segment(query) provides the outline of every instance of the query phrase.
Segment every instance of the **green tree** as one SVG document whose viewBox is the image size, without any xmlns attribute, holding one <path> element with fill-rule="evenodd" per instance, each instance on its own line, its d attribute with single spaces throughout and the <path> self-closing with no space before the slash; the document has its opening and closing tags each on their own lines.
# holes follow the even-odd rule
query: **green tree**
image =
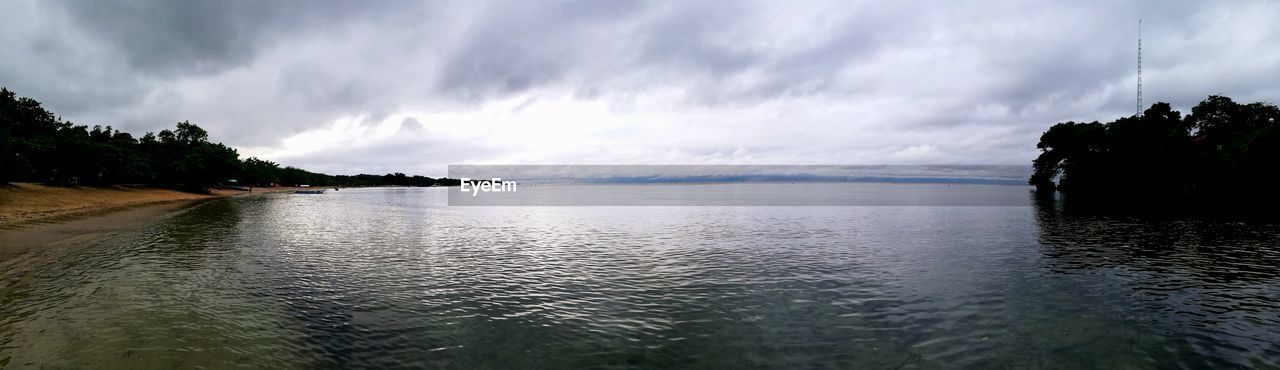
<svg viewBox="0 0 1280 370">
<path fill-rule="evenodd" d="M 1192 113 L 1184 118 L 1167 103 L 1153 104 L 1142 116 L 1124 117 L 1105 124 L 1097 123 L 1082 124 L 1070 122 L 1056 124 L 1043 134 L 1037 146 L 1042 152 L 1033 162 L 1034 172 L 1029 181 L 1041 191 L 1058 191 L 1071 194 L 1085 194 L 1087 198 L 1127 198 L 1189 196 L 1206 199 L 1280 199 L 1271 189 L 1276 181 L 1275 167 L 1280 166 L 1280 126 L 1280 108 L 1266 103 L 1238 104 L 1223 96 L 1210 96 L 1192 109 Z"/>
<path fill-rule="evenodd" d="M 182 187 L 193 190 L 202 191 L 231 179 L 239 179 L 248 184 L 267 184 L 274 183 L 328 185 L 397 185 L 428 186 L 443 183 L 456 184 L 456 180 L 443 179 L 439 180 L 420 176 L 409 177 L 401 173 L 385 176 L 365 175 L 337 177 L 290 167 L 281 168 L 277 163 L 254 158 L 241 161 L 236 150 L 219 143 L 208 142 L 208 131 L 189 121 L 178 122 L 173 130 L 164 129 L 156 133 L 148 132 L 136 140 L 131 134 L 100 125 L 91 127 L 61 120 L 32 99 L 19 96 L 6 88 L 0 87 L 0 184 L 12 181 L 38 181 L 57 184 L 78 183 L 100 185 L 127 183 L 142 183 Z"/>
</svg>

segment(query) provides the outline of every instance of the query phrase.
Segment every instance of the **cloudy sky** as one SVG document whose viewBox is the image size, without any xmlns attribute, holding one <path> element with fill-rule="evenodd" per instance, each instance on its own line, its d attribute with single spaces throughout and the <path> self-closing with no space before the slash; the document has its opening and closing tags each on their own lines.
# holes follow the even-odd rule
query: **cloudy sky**
<svg viewBox="0 0 1280 370">
<path fill-rule="evenodd" d="M 389 1 L 365 3 L 344 1 L 74 1 L 4 0 L 0 2 L 0 84 L 35 99 L 77 124 L 101 124 L 136 133 L 162 129 L 186 119 L 205 127 L 213 139 L 237 148 L 243 154 L 328 173 L 382 173 L 393 171 L 439 176 L 448 164 L 1026 164 L 1035 156 L 1037 135 L 1054 122 L 1070 120 L 1105 120 L 1134 113 L 1136 19 L 1144 19 L 1144 94 L 1147 102 L 1167 101 L 1184 110 L 1210 94 L 1224 94 L 1242 101 L 1274 101 L 1280 90 L 1280 2 L 965 1 L 914 2 L 864 1 Z"/>
</svg>

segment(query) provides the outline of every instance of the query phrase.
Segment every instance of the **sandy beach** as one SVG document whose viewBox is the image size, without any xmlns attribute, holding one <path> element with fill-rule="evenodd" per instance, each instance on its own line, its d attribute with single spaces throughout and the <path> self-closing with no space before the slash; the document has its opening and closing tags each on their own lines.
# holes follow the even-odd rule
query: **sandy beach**
<svg viewBox="0 0 1280 370">
<path fill-rule="evenodd" d="M 248 192 L 225 190 L 215 190 L 210 194 L 198 194 L 169 189 L 139 186 L 83 187 L 78 188 L 49 186 L 31 183 L 14 183 L 0 186 L 0 228 L 11 228 L 22 224 L 96 214 L 156 203 L 199 200 L 238 195 Z"/>
<path fill-rule="evenodd" d="M 197 194 L 168 189 L 138 186 L 88 187 L 77 188 L 48 186 L 28 183 L 14 183 L 0 186 L 0 255 L 12 256 L 26 253 L 32 248 L 89 239 L 105 233 L 147 223 L 177 211 L 203 202 L 226 197 L 292 191 L 292 188 L 257 188 L 252 192 L 228 190 L 214 190 L 209 194 Z"/>
<path fill-rule="evenodd" d="M 17 183 L 0 186 L 0 269 L 10 273 L 0 278 L 0 294 L 26 279 L 23 272 L 66 253 L 83 247 L 111 233 L 147 225 L 194 206 L 221 198 L 292 191 L 292 188 L 255 188 L 253 192 L 225 190 L 215 190 L 210 194 L 196 194 L 167 189 L 136 186 L 88 187 L 77 188 L 57 187 L 26 183 Z"/>
</svg>

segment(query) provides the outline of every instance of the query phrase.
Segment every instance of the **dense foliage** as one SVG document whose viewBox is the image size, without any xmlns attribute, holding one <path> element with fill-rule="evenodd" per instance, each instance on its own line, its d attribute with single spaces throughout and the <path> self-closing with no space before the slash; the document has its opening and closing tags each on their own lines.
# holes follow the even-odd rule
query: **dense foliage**
<svg viewBox="0 0 1280 370">
<path fill-rule="evenodd" d="M 1280 109 L 1268 103 L 1239 104 L 1224 96 L 1211 96 L 1191 109 L 1191 114 L 1184 117 L 1165 103 L 1154 104 L 1140 116 L 1126 117 L 1104 124 L 1097 122 L 1086 123 L 1068 122 L 1056 124 L 1043 134 L 1037 147 L 1043 152 L 1034 161 L 1035 171 L 1029 182 L 1042 191 L 1058 190 L 1065 194 L 1086 194 L 1093 199 L 1189 197 L 1202 200 L 1276 200 L 1277 172 L 1280 167 Z"/>
<path fill-rule="evenodd" d="M 214 185 L 227 184 L 267 186 L 272 184 L 289 185 L 301 184 L 359 186 L 393 185 L 412 186 L 456 185 L 456 180 L 409 176 L 401 173 L 382 175 L 334 176 L 289 167 L 281 167 L 276 163 L 255 158 L 241 160 L 236 150 L 219 143 L 208 142 L 208 132 L 189 122 L 179 122 L 173 130 L 163 130 L 156 134 L 149 132 L 139 138 L 107 126 L 84 126 L 62 121 L 31 98 L 20 97 L 5 88 L 0 88 L 0 183 L 15 181 L 29 181 L 62 184 L 104 185 L 125 183 L 166 185 L 202 190 Z"/>
</svg>

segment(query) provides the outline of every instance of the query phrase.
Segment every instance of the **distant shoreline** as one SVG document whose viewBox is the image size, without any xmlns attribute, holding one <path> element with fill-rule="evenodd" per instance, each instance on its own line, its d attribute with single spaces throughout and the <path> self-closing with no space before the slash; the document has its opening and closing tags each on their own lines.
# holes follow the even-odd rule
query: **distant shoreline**
<svg viewBox="0 0 1280 370">
<path fill-rule="evenodd" d="M 522 182 L 521 185 L 542 186 L 577 186 L 600 185 L 702 185 L 775 184 L 888 184 L 911 185 L 982 185 L 1005 186 L 1028 186 L 1025 180 L 942 178 L 921 178 L 917 179 L 899 178 L 839 180 L 804 178 L 790 179 L 774 179 L 756 180 L 684 178 L 665 180 L 639 180 L 610 178 L 611 179 L 575 179 L 571 181 L 546 180 L 542 179 Z"/>
</svg>

